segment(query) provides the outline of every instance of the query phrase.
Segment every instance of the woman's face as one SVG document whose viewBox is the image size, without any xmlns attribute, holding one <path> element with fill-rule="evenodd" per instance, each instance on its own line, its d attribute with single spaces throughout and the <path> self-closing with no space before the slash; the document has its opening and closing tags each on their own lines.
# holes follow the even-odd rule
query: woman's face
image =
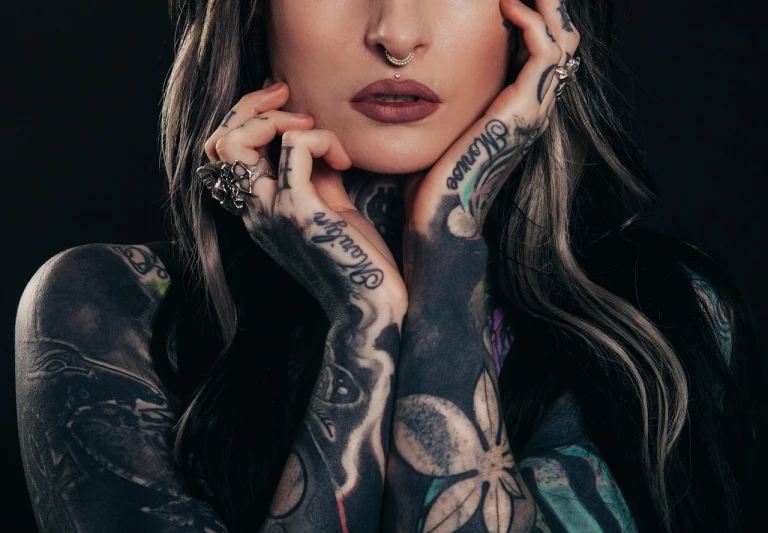
<svg viewBox="0 0 768 533">
<path fill-rule="evenodd" d="M 510 30 L 504 27 L 498 0 L 271 0 L 271 26 L 268 33 L 274 81 L 286 81 L 292 95 L 283 110 L 313 115 L 316 126 L 336 133 L 356 167 L 379 173 L 407 173 L 429 168 L 466 129 L 479 119 L 503 87 L 510 51 L 508 41 Z M 437 110 L 425 118 L 413 122 L 385 123 L 368 117 L 351 106 L 353 96 L 368 85 L 382 79 L 397 81 L 414 80 L 429 87 L 441 99 Z M 412 50 L 416 56 L 406 66 L 398 67 L 388 62 L 384 54 L 385 47 L 395 58 L 405 59 Z"/>
</svg>

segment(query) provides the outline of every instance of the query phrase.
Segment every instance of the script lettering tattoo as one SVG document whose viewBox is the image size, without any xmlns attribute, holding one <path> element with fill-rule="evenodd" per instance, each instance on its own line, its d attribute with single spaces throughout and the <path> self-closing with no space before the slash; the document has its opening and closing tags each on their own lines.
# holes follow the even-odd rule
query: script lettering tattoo
<svg viewBox="0 0 768 533">
<path fill-rule="evenodd" d="M 279 178 L 278 191 L 281 191 L 291 189 L 288 179 L 289 175 L 292 169 L 290 167 L 290 159 L 293 146 L 283 145 L 281 149 L 284 155 L 281 159 L 280 167 L 278 171 Z"/>
<path fill-rule="evenodd" d="M 539 103 L 543 103 L 544 96 L 546 92 L 549 88 L 552 82 L 552 73 L 557 67 L 557 65 L 552 65 L 543 72 L 539 82 L 537 93 L 537 98 Z"/>
<path fill-rule="evenodd" d="M 22 455 L 29 492 L 40 531 L 72 532 L 109 530 L 162 531 L 187 530 L 225 532 L 225 527 L 210 505 L 189 496 L 174 470 L 171 454 L 172 430 L 180 415 L 180 403 L 164 390 L 153 370 L 148 341 L 152 320 L 163 295 L 153 287 L 169 275 L 155 255 L 146 247 L 94 245 L 73 249 L 48 262 L 32 280 L 22 299 L 17 320 L 16 354 L 18 418 Z M 93 506 L 98 501 L 98 513 Z"/>
<path fill-rule="evenodd" d="M 314 214 L 313 222 L 318 226 L 322 227 L 325 234 L 313 236 L 310 241 L 317 244 L 329 244 L 332 248 L 337 244 L 348 254 L 353 261 L 352 263 L 336 263 L 343 271 L 348 272 L 349 279 L 356 285 L 362 285 L 369 289 L 374 289 L 380 286 L 384 279 L 383 271 L 373 265 L 368 256 L 354 240 L 342 231 L 347 226 L 347 222 L 343 220 L 332 222 L 325 213 L 319 212 Z"/>
<path fill-rule="evenodd" d="M 493 119 L 485 127 L 485 132 L 475 138 L 468 148 L 467 153 L 460 158 L 453 170 L 451 176 L 447 178 L 446 184 L 450 190 L 457 190 L 460 183 L 473 168 L 478 161 L 481 155 L 485 154 L 489 160 L 493 159 L 494 155 L 500 153 L 506 148 L 509 131 L 506 125 L 501 120 Z"/>
<path fill-rule="evenodd" d="M 231 110 L 230 110 L 221 124 L 221 127 L 228 128 L 228 123 L 229 121 L 236 113 L 234 109 L 233 109 Z"/>
<path fill-rule="evenodd" d="M 505 123 L 497 119 L 490 120 L 484 127 L 484 133 L 474 139 L 467 151 L 458 161 L 446 183 L 449 191 L 458 191 L 459 204 L 449 215 L 447 222 L 451 232 L 460 237 L 470 237 L 479 235 L 488 207 L 505 181 L 533 143 L 541 134 L 546 117 L 541 117 L 537 123 L 532 126 L 527 126 L 521 123 L 510 129 Z"/>
<path fill-rule="evenodd" d="M 561 16 L 562 25 L 562 29 L 567 32 L 573 32 L 573 28 L 571 24 L 571 20 L 566 8 L 566 3 L 564 0 L 557 9 Z"/>
</svg>

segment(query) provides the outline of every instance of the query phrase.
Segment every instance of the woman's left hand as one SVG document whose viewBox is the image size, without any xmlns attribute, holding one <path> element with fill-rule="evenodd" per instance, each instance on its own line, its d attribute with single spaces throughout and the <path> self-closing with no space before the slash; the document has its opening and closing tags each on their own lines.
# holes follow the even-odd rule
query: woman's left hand
<svg viewBox="0 0 768 533">
<path fill-rule="evenodd" d="M 560 82 L 555 73 L 557 67 L 565 64 L 575 52 L 581 38 L 569 18 L 563 0 L 535 0 L 536 11 L 516 0 L 500 0 L 501 12 L 508 21 L 521 29 L 524 44 L 518 52 L 516 64 L 524 63 L 515 81 L 501 92 L 482 117 L 452 145 L 422 179 L 420 174 L 410 177 L 406 183 L 406 206 L 408 229 L 439 240 L 434 233 L 446 227 L 454 237 L 478 239 L 488 209 L 496 194 L 533 143 L 548 127 L 550 114 L 555 104 L 555 90 Z"/>
</svg>

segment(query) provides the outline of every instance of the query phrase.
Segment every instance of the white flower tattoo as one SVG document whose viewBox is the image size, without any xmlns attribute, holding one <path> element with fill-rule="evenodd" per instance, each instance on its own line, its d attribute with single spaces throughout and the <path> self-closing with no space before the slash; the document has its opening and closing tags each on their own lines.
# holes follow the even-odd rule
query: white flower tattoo
<svg viewBox="0 0 768 533">
<path fill-rule="evenodd" d="M 513 476 L 515 466 L 508 442 L 507 436 L 499 415 L 497 395 L 488 371 L 483 371 L 474 392 L 474 414 L 481 431 L 481 436 L 464 412 L 451 402 L 432 395 L 411 395 L 398 400 L 393 431 L 396 448 L 402 457 L 419 473 L 433 477 L 461 476 L 459 480 L 443 491 L 431 505 L 422 528 L 423 533 L 449 533 L 458 530 L 472 517 L 482 503 L 483 519 L 488 530 L 495 533 L 509 531 L 513 515 L 513 498 L 524 498 Z"/>
</svg>

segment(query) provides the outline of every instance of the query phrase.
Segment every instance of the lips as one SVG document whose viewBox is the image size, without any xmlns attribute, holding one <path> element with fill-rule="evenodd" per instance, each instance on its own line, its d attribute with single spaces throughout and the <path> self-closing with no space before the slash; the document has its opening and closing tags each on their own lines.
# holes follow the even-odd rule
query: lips
<svg viewBox="0 0 768 533">
<path fill-rule="evenodd" d="M 428 87 L 415 81 L 409 80 L 400 82 L 391 80 L 381 80 L 369 85 L 360 91 L 352 98 L 352 102 L 362 102 L 368 100 L 372 100 L 376 96 L 384 96 L 388 95 L 403 96 L 413 96 L 421 100 L 434 103 L 439 103 L 441 99 Z"/>
<path fill-rule="evenodd" d="M 435 112 L 440 105 L 440 100 L 434 92 L 424 85 L 412 80 L 398 82 L 391 80 L 381 80 L 366 87 L 355 95 L 350 104 L 352 108 L 371 119 L 383 123 L 401 123 L 418 121 L 425 118 Z M 376 97 L 388 97 L 386 96 L 409 97 L 415 97 L 415 100 L 405 101 L 386 101 Z"/>
</svg>

